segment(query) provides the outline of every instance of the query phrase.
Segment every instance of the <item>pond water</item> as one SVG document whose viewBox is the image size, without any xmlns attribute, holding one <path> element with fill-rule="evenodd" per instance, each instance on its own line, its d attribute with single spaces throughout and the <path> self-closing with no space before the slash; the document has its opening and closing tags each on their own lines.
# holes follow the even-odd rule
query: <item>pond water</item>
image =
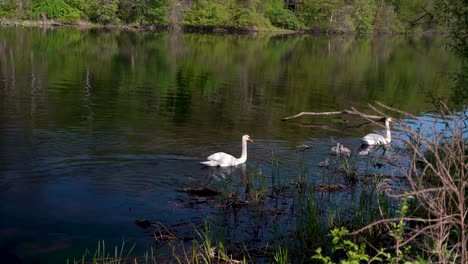
<svg viewBox="0 0 468 264">
<path fill-rule="evenodd" d="M 182 188 L 208 187 L 213 189 L 245 180 L 245 170 L 218 171 L 204 168 L 199 162 L 212 153 L 221 151 L 240 156 L 242 134 L 249 134 L 255 142 L 249 144 L 246 170 L 258 175 L 260 171 L 269 182 L 276 170 L 286 182 L 296 179 L 301 172 L 301 162 L 307 164 L 306 181 L 320 183 L 323 179 L 323 170 L 316 165 L 329 156 L 330 147 L 337 141 L 342 142 L 356 154 L 360 145 L 359 137 L 382 128 L 369 126 L 345 129 L 349 117 L 307 118 L 286 122 L 280 120 L 301 111 L 336 111 L 352 107 L 371 113 L 367 103 L 377 101 L 421 116 L 432 108 L 428 94 L 451 97 L 453 82 L 447 74 L 458 71 L 459 61 L 445 50 L 443 37 L 388 37 L 358 38 L 347 36 L 182 34 L 73 29 L 0 28 L 0 248 L 3 258 L 20 258 L 25 263 L 65 263 L 67 259 L 80 258 L 85 248 L 95 249 L 99 240 L 105 240 L 108 245 L 120 245 L 123 240 L 145 250 L 155 243 L 151 235 L 133 223 L 137 219 L 147 219 L 167 225 L 203 223 L 205 217 L 219 218 L 218 210 L 208 206 L 185 206 L 187 194 L 176 191 Z M 296 146 L 304 144 L 311 146 L 306 152 L 298 151 Z M 302 126 L 295 121 L 322 125 L 318 127 Z"/>
</svg>

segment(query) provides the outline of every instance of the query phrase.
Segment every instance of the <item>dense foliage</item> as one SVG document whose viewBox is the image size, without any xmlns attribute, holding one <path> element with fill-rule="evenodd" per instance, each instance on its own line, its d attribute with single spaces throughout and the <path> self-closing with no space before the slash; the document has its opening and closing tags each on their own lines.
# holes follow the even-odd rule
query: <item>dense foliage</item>
<svg viewBox="0 0 468 264">
<path fill-rule="evenodd" d="M 457 5 L 464 1 L 453 2 L 442 0 L 298 0 L 294 1 L 276 0 L 126 0 L 1 0 L 0 5 L 0 17 L 12 20 L 31 20 L 52 19 L 62 23 L 75 24 L 81 21 L 102 24 L 169 26 L 171 23 L 188 27 L 217 28 L 255 28 L 266 29 L 274 27 L 297 30 L 306 30 L 340 32 L 356 31 L 364 33 L 371 32 L 403 32 L 439 29 L 439 21 L 446 17 L 442 13 L 450 9 L 465 12 L 466 7 L 459 8 Z M 447 8 L 439 8 L 443 4 Z"/>
</svg>

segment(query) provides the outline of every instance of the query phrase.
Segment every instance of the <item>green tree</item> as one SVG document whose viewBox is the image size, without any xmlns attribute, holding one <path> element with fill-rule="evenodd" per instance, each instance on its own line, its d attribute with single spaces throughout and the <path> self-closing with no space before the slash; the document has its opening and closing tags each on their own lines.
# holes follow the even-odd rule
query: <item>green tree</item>
<svg viewBox="0 0 468 264">
<path fill-rule="evenodd" d="M 193 0 L 189 1 L 181 0 L 0 0 L 0 17 L 4 18 L 40 20 L 44 17 L 66 23 L 76 23 L 81 19 L 102 24 L 117 23 L 165 26 L 169 24 L 168 17 L 172 7 L 191 6 L 185 10 L 183 23 L 185 26 L 198 27 L 269 28 L 273 25 L 284 28 L 293 29 L 309 29 L 323 31 L 356 31 L 364 33 L 372 31 L 377 32 L 396 32 L 432 29 L 437 27 L 436 22 L 444 21 L 444 29 L 448 29 L 452 32 L 462 32 L 453 40 L 464 42 L 466 34 L 459 30 L 466 22 L 467 5 L 465 0 L 301 0 L 297 2 L 297 8 L 293 11 L 287 9 L 283 0 Z M 458 20 L 450 20 L 457 15 Z"/>
<path fill-rule="evenodd" d="M 468 61 L 468 5 L 467 0 L 437 0 L 435 7 L 437 17 L 439 21 L 443 26 L 449 30 L 450 34 L 450 47 L 459 55 L 466 61 Z"/>
<path fill-rule="evenodd" d="M 92 9 L 92 1 L 82 0 L 65 0 L 66 3 L 72 7 L 80 11 L 81 18 L 89 19 L 89 15 Z"/>
<path fill-rule="evenodd" d="M 271 27 L 271 23 L 266 17 L 265 12 L 267 8 L 266 2 L 258 0 L 250 0 L 242 1 L 228 0 L 230 4 L 229 5 L 230 18 L 229 19 L 228 26 L 232 27 L 243 28 L 263 28 L 263 29 Z"/>
<path fill-rule="evenodd" d="M 370 31 L 372 29 L 375 17 L 376 8 L 376 4 L 374 0 L 355 0 L 354 5 L 354 18 L 356 27 L 356 31 L 360 33 L 366 33 Z"/>
<path fill-rule="evenodd" d="M 456 81 L 456 85 L 453 92 L 452 99 L 455 103 L 459 107 L 468 105 L 468 25 L 468 6 L 465 0 L 438 0 L 436 4 L 437 16 L 440 23 L 444 25 L 450 31 L 449 46 L 453 52 L 461 57 L 461 67 L 458 73 L 454 75 Z"/>
<path fill-rule="evenodd" d="M 297 9 L 297 13 L 301 21 L 307 26 L 313 29 L 326 30 L 332 28 L 333 18 L 339 8 L 339 0 L 304 0 L 299 3 Z"/>
<path fill-rule="evenodd" d="M 12 0 L 6 0 L 1 3 L 0 4 L 0 17 L 14 17 L 17 13 L 19 6 L 18 1 Z"/>
<path fill-rule="evenodd" d="M 275 25 L 281 27 L 292 29 L 300 29 L 304 28 L 304 23 L 300 22 L 293 12 L 285 7 L 283 0 L 270 0 L 266 2 L 266 14 L 274 26 Z"/>
<path fill-rule="evenodd" d="M 80 11 L 77 9 L 72 7 L 66 3 L 62 0 L 35 0 L 31 2 L 32 15 L 34 19 L 41 19 L 45 17 L 49 19 L 55 19 L 59 21 L 64 23 L 68 23 L 72 24 L 77 22 L 80 18 Z"/>
<path fill-rule="evenodd" d="M 131 6 L 132 14 L 131 12 L 132 17 L 132 21 L 139 23 L 137 24 L 142 24 L 147 25 L 145 24 L 167 25 L 168 21 L 166 15 L 169 10 L 167 0 L 136 0 Z"/>
<path fill-rule="evenodd" d="M 229 6 L 225 5 L 221 1 L 213 0 L 197 0 L 192 3 L 192 8 L 186 10 L 186 13 L 183 24 L 187 26 L 200 27 L 220 27 L 227 26 L 230 18 L 229 11 Z"/>
<path fill-rule="evenodd" d="M 410 0 L 412 1 L 404 0 L 394 0 L 392 3 L 394 7 L 394 10 L 398 17 L 400 21 L 402 21 L 406 29 L 412 31 L 417 28 L 425 29 L 432 26 L 433 22 L 433 0 Z"/>
<path fill-rule="evenodd" d="M 115 23 L 119 21 L 117 14 L 119 2 L 119 0 L 90 0 L 91 11 L 89 12 L 89 16 L 92 21 L 105 24 Z"/>
<path fill-rule="evenodd" d="M 378 6 L 376 11 L 373 29 L 374 32 L 382 32 L 386 33 L 393 32 L 404 32 L 404 27 L 402 23 L 398 18 L 396 13 L 394 11 L 394 6 L 389 2 L 382 1 Z"/>
</svg>

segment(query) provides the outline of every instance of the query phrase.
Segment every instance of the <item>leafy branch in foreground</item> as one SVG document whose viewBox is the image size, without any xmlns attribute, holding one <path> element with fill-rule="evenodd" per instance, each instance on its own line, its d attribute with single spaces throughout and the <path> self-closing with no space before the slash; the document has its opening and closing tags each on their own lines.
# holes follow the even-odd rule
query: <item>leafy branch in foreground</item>
<svg viewBox="0 0 468 264">
<path fill-rule="evenodd" d="M 398 211 L 400 218 L 382 220 L 391 224 L 391 228 L 389 232 L 390 236 L 394 238 L 395 242 L 395 249 L 381 248 L 376 250 L 376 254 L 372 256 L 368 253 L 365 242 L 358 244 L 349 239 L 356 232 L 350 233 L 345 227 L 335 228 L 331 232 L 333 248 L 333 252 L 341 250 L 346 254 L 346 258 L 341 260 L 340 263 L 344 264 L 349 263 L 359 263 L 362 261 L 369 263 L 377 262 L 384 263 L 398 263 L 405 258 L 404 257 L 409 255 L 411 247 L 408 245 L 401 245 L 404 240 L 404 235 L 406 227 L 406 217 L 409 207 L 407 199 L 402 199 L 402 203 L 401 210 Z M 328 264 L 334 263 L 330 257 L 322 255 L 322 249 L 318 248 L 312 258 Z M 421 260 L 410 261 L 406 259 L 405 263 L 422 263 Z M 393 253 L 389 253 L 391 249 Z"/>
</svg>

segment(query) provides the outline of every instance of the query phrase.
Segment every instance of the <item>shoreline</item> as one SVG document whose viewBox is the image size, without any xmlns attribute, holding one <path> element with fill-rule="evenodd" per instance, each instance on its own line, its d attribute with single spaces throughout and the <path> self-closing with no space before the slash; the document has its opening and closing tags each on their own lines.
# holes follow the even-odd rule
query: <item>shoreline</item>
<svg viewBox="0 0 468 264">
<path fill-rule="evenodd" d="M 66 27 L 84 29 L 102 28 L 103 29 L 113 29 L 137 31 L 147 31 L 162 32 L 166 31 L 185 32 L 199 32 L 222 33 L 270 33 L 293 34 L 300 34 L 303 32 L 293 30 L 273 28 L 269 29 L 245 28 L 221 27 L 184 27 L 180 26 L 178 30 L 170 26 L 150 25 L 113 24 L 98 24 L 82 21 L 77 24 L 66 24 L 58 22 L 54 20 L 42 20 L 38 21 L 34 20 L 10 20 L 0 19 L 0 27 L 34 27 L 55 28 Z"/>
<path fill-rule="evenodd" d="M 299 34 L 322 35 L 356 35 L 356 32 L 340 32 L 317 29 L 301 30 L 293 30 L 276 28 L 262 29 L 264 28 L 258 29 L 257 27 L 247 28 L 219 27 L 186 27 L 180 26 L 176 28 L 171 26 L 145 25 L 117 24 L 97 24 L 86 21 L 81 21 L 77 24 L 66 24 L 58 22 L 54 20 L 10 20 L 0 19 L 0 27 L 30 27 L 53 28 L 60 28 L 64 27 L 82 29 L 102 29 L 155 32 L 167 32 L 198 33 L 216 33 L 239 34 L 256 34 L 260 33 L 287 34 Z M 389 36 L 404 35 L 420 35 L 425 36 L 444 35 L 448 35 L 450 32 L 439 30 L 425 30 L 427 31 L 415 32 L 371 32 L 365 35 L 385 35 Z"/>
</svg>

